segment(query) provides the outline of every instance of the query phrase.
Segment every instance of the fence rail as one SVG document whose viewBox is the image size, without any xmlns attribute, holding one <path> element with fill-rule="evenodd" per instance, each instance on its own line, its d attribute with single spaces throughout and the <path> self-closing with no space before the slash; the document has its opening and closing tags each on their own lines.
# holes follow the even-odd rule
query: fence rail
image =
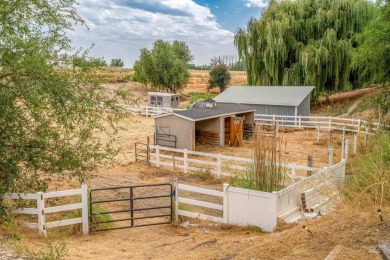
<svg viewBox="0 0 390 260">
<path fill-rule="evenodd" d="M 253 159 L 219 154 L 207 153 L 182 149 L 178 149 L 155 145 L 150 145 L 150 162 L 156 165 L 157 167 L 162 166 L 170 166 L 176 169 L 182 169 L 185 174 L 190 170 L 195 171 L 207 171 L 218 176 L 218 177 L 225 176 L 231 177 L 237 175 L 237 170 L 244 171 L 253 165 Z M 319 168 L 304 166 L 293 164 L 284 163 L 280 165 L 285 168 L 288 173 L 287 176 L 294 180 L 300 177 L 296 175 L 297 170 L 317 172 L 322 169 Z M 175 153 L 170 155 L 161 153 L 165 151 Z M 201 157 L 197 159 L 190 157 L 191 155 Z"/>
<path fill-rule="evenodd" d="M 147 116 L 154 116 L 163 114 L 172 113 L 175 111 L 178 111 L 183 110 L 185 109 L 171 108 L 160 107 L 142 106 L 134 106 L 122 104 L 117 104 L 117 106 L 128 112 L 135 114 L 137 114 Z"/>
<path fill-rule="evenodd" d="M 349 132 L 360 133 L 367 133 L 367 131 L 378 131 L 380 127 L 380 123 L 372 123 L 364 120 L 358 119 L 342 118 L 338 117 L 304 116 L 295 116 L 275 115 L 255 114 L 255 122 L 261 124 L 268 125 L 272 125 L 277 122 L 280 125 L 287 127 L 302 128 L 323 129 L 330 130 L 344 130 Z"/>
<path fill-rule="evenodd" d="M 207 189 L 178 183 L 177 179 L 174 179 L 175 195 L 175 217 L 177 222 L 179 215 L 187 217 L 195 218 L 222 223 L 227 223 L 227 192 L 228 184 L 224 184 L 223 188 L 223 192 L 210 189 Z M 209 195 L 218 197 L 223 198 L 223 203 L 222 205 L 183 197 L 179 197 L 179 190 L 182 190 L 194 192 L 206 195 Z M 223 211 L 223 218 L 218 217 L 204 214 L 201 213 L 182 210 L 179 209 L 179 203 L 187 204 L 206 208 Z"/>
<path fill-rule="evenodd" d="M 80 189 L 76 189 L 61 191 L 42 193 L 44 192 L 38 192 L 34 194 L 20 194 L 14 193 L 10 194 L 0 195 L 1 199 L 24 200 L 35 200 L 37 207 L 35 208 L 23 208 L 15 209 L 14 213 L 20 214 L 37 215 L 38 223 L 25 222 L 23 225 L 29 228 L 38 229 L 40 234 L 47 235 L 47 229 L 57 227 L 78 224 L 82 224 L 83 234 L 88 234 L 89 229 L 88 218 L 88 202 L 87 185 L 82 185 Z M 76 203 L 64 205 L 49 207 L 45 207 L 45 199 L 72 196 L 81 194 L 81 203 Z M 72 210 L 76 210 L 81 208 L 81 217 L 62 220 L 49 222 L 46 222 L 46 214 L 49 214 Z"/>
</svg>

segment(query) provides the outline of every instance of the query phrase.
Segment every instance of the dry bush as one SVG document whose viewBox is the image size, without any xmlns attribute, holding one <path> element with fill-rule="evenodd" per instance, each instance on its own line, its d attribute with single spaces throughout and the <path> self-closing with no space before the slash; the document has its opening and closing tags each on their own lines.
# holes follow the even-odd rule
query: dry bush
<svg viewBox="0 0 390 260">
<path fill-rule="evenodd" d="M 248 167 L 245 174 L 239 176 L 233 179 L 232 185 L 250 189 L 253 189 L 267 192 L 271 192 L 279 190 L 285 187 L 285 176 L 286 169 L 284 159 L 282 155 L 282 148 L 286 146 L 286 142 L 283 142 L 283 137 L 277 136 L 275 128 L 265 134 L 264 127 L 257 126 L 254 132 L 253 141 L 253 148 L 252 157 L 254 162 L 252 166 Z"/>
</svg>

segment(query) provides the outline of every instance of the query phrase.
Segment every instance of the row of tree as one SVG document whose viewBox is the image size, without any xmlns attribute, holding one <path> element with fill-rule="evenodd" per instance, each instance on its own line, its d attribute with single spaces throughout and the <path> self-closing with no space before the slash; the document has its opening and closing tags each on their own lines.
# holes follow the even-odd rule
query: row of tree
<svg viewBox="0 0 390 260">
<path fill-rule="evenodd" d="M 244 61 L 247 73 L 247 80 L 249 85 L 312 85 L 316 87 L 314 94 L 316 98 L 324 92 L 330 92 L 348 90 L 354 87 L 359 87 L 366 82 L 381 82 L 389 80 L 389 34 L 389 23 L 388 0 L 382 0 L 378 7 L 368 0 L 319 0 L 309 1 L 305 0 L 287 1 L 281 1 L 271 0 L 259 19 L 250 19 L 246 29 L 239 29 L 235 36 L 235 45 L 238 50 L 239 57 Z"/>
<path fill-rule="evenodd" d="M 90 67 L 95 68 L 106 67 L 110 66 L 111 67 L 120 67 L 120 68 L 124 67 L 124 63 L 122 59 L 118 58 L 111 59 L 110 64 L 108 64 L 106 60 L 103 58 L 88 57 L 82 56 L 81 57 L 77 56 L 72 58 L 72 66 L 75 67 Z"/>
<path fill-rule="evenodd" d="M 236 61 L 233 63 L 228 64 L 223 58 L 219 57 L 214 57 L 213 59 L 212 57 L 210 64 L 199 65 L 191 64 L 188 65 L 188 68 L 194 70 L 211 70 L 216 64 L 216 63 L 220 64 L 224 64 L 230 71 L 244 71 L 244 65 L 242 61 Z"/>
</svg>

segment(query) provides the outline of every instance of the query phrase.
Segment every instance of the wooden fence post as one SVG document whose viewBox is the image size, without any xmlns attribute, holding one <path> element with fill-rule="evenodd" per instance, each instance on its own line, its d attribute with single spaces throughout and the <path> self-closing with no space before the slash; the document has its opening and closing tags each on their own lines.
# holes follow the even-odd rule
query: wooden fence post
<svg viewBox="0 0 390 260">
<path fill-rule="evenodd" d="M 299 115 L 298 120 L 299 130 L 301 127 L 301 115 Z"/>
<path fill-rule="evenodd" d="M 329 156 L 328 161 L 328 165 L 330 168 L 333 164 L 333 148 L 329 148 L 328 152 Z"/>
<path fill-rule="evenodd" d="M 344 158 L 345 146 L 345 126 L 343 126 L 342 141 L 341 156 L 341 158 Z"/>
<path fill-rule="evenodd" d="M 188 173 L 188 150 L 186 149 L 184 149 L 183 154 L 183 159 L 184 169 L 184 173 Z"/>
<path fill-rule="evenodd" d="M 330 132 L 331 130 L 332 118 L 333 117 L 329 116 L 329 119 L 328 128 Z"/>
<path fill-rule="evenodd" d="M 147 140 L 147 156 L 146 154 L 147 158 L 147 164 L 149 167 L 150 163 L 150 139 L 148 135 Z"/>
<path fill-rule="evenodd" d="M 348 159 L 349 145 L 349 141 L 347 138 L 345 141 L 345 150 L 344 154 L 345 158 L 343 159 Z"/>
<path fill-rule="evenodd" d="M 354 137 L 353 149 L 353 153 L 356 154 L 357 150 L 357 134 L 355 134 Z"/>
<path fill-rule="evenodd" d="M 45 207 L 44 196 L 43 198 L 44 193 L 42 192 L 37 192 L 37 198 L 38 224 L 39 233 L 42 235 L 46 236 L 47 234 L 46 226 L 45 221 Z"/>
<path fill-rule="evenodd" d="M 227 224 L 228 222 L 228 190 L 227 192 L 229 184 L 224 184 L 223 187 L 223 223 Z"/>
<path fill-rule="evenodd" d="M 156 167 L 160 167 L 160 158 L 159 154 L 160 156 L 159 152 L 160 154 L 159 145 L 157 145 L 155 146 L 156 152 L 155 151 L 156 157 Z"/>
<path fill-rule="evenodd" d="M 222 168 L 221 157 L 221 153 L 218 153 L 217 158 L 217 176 L 219 177 L 221 176 Z"/>
<path fill-rule="evenodd" d="M 365 130 L 364 141 L 364 145 L 367 146 L 367 141 L 368 131 L 368 127 L 366 126 Z"/>
<path fill-rule="evenodd" d="M 358 122 L 358 132 L 357 132 L 359 135 L 361 128 L 361 121 L 363 120 L 359 119 Z"/>
<path fill-rule="evenodd" d="M 296 165 L 297 164 L 293 163 L 291 169 L 291 176 L 294 177 L 296 176 Z"/>
<path fill-rule="evenodd" d="M 82 186 L 81 184 L 81 194 L 82 212 L 82 226 L 83 234 L 86 235 L 89 233 L 89 226 L 88 207 L 88 189 L 87 185 L 83 184 Z"/>
<path fill-rule="evenodd" d="M 175 157 L 173 151 L 172 154 L 172 171 L 175 171 L 176 170 L 175 163 L 176 165 L 175 161 Z"/>
<path fill-rule="evenodd" d="M 319 144 L 320 140 L 320 124 L 318 124 L 317 127 L 317 141 Z"/>
<path fill-rule="evenodd" d="M 178 180 L 176 177 L 174 180 L 174 185 L 175 199 L 175 203 L 174 201 L 175 209 L 174 207 L 175 213 L 175 222 L 177 225 L 178 221 L 178 209 L 179 211 L 178 206 L 179 202 L 178 197 L 179 197 L 178 190 Z"/>
<path fill-rule="evenodd" d="M 148 107 L 146 107 L 145 114 L 147 118 L 149 116 L 148 111 Z"/>
<path fill-rule="evenodd" d="M 275 127 L 275 137 L 278 138 L 279 136 L 279 124 L 280 123 L 276 122 Z"/>
<path fill-rule="evenodd" d="M 308 155 L 308 167 L 313 167 L 313 157 L 312 155 Z M 311 176 L 312 175 L 312 171 L 310 170 L 307 171 L 307 176 Z"/>
</svg>

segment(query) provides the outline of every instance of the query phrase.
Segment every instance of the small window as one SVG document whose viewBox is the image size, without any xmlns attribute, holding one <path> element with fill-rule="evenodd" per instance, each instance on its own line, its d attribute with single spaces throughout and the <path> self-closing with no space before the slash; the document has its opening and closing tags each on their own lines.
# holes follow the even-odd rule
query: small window
<svg viewBox="0 0 390 260">
<path fill-rule="evenodd" d="M 178 95 L 177 97 L 176 95 L 176 101 L 180 100 L 179 99 Z"/>
<path fill-rule="evenodd" d="M 157 105 L 158 107 L 162 107 L 163 105 L 163 101 L 162 97 L 158 96 L 157 99 Z"/>
<path fill-rule="evenodd" d="M 151 96 L 150 99 L 150 106 L 156 106 L 156 96 Z"/>
<path fill-rule="evenodd" d="M 171 97 L 171 101 L 173 102 L 174 101 L 174 97 Z"/>
</svg>

